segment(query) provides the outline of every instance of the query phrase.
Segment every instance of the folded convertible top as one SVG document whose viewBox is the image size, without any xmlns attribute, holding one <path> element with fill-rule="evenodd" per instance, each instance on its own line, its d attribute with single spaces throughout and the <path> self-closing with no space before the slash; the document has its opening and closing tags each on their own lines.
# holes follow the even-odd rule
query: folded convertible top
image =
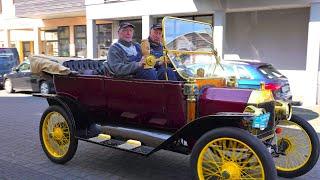
<svg viewBox="0 0 320 180">
<path fill-rule="evenodd" d="M 57 57 L 41 55 L 34 55 L 29 57 L 30 62 L 31 66 L 31 72 L 34 74 L 39 74 L 43 72 L 45 72 L 51 74 L 67 75 L 71 73 L 71 70 L 61 64 L 65 61 L 76 59 L 78 58 L 62 57 Z"/>
</svg>

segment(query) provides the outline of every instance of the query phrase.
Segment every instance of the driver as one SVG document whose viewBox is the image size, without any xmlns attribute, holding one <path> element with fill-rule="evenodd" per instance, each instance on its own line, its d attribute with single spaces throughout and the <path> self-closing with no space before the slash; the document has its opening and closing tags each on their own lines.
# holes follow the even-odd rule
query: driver
<svg viewBox="0 0 320 180">
<path fill-rule="evenodd" d="M 142 57 L 140 44 L 132 42 L 133 35 L 135 26 L 128 22 L 124 22 L 120 23 L 118 31 L 119 40 L 111 46 L 109 50 L 107 60 L 103 62 L 108 64 L 104 66 L 109 66 L 110 70 L 114 73 L 115 76 L 122 76 L 133 75 L 134 78 L 142 79 L 157 80 L 157 74 L 155 68 L 145 69 L 143 68 L 145 63 L 144 59 Z"/>
<path fill-rule="evenodd" d="M 158 24 L 153 24 L 150 29 L 150 34 L 147 40 L 142 40 L 141 48 L 142 47 L 148 46 L 147 48 L 151 49 L 150 50 L 150 54 L 154 56 L 158 59 L 163 59 L 163 47 L 161 41 L 162 43 L 162 27 L 160 23 L 156 23 Z M 157 78 L 160 80 L 166 80 L 166 73 L 169 81 L 170 80 L 176 81 L 177 79 L 176 75 L 170 67 L 166 67 L 165 64 L 161 61 L 157 61 L 157 64 L 156 62 L 155 67 L 157 71 Z"/>
</svg>

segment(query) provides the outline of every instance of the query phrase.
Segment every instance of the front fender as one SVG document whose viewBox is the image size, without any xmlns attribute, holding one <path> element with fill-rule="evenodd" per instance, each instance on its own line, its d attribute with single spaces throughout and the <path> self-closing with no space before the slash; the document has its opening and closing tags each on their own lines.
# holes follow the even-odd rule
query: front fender
<svg viewBox="0 0 320 180">
<path fill-rule="evenodd" d="M 227 112 L 225 113 L 220 113 L 216 115 L 211 115 L 198 118 L 193 121 L 192 121 L 181 128 L 177 131 L 169 138 L 157 147 L 154 151 L 156 151 L 160 149 L 164 149 L 175 141 L 182 138 L 185 139 L 197 139 L 210 130 L 221 127 L 242 127 L 241 122 L 242 119 L 247 118 L 253 117 L 253 115 L 245 113 L 233 113 Z M 192 148 L 193 143 L 191 147 L 188 143 L 189 148 Z"/>
</svg>

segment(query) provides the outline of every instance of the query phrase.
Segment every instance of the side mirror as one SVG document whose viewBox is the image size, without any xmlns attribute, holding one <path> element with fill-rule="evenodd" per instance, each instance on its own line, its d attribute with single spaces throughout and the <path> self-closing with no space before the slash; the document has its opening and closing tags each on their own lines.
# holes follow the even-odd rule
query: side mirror
<svg viewBox="0 0 320 180">
<path fill-rule="evenodd" d="M 14 67 L 13 66 L 12 71 L 18 71 L 18 68 Z"/>
</svg>

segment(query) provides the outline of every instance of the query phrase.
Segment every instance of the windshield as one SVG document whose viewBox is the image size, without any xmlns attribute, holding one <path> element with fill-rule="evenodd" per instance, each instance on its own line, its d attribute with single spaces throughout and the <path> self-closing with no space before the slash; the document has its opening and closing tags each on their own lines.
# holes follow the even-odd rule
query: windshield
<svg viewBox="0 0 320 180">
<path fill-rule="evenodd" d="M 167 50 L 167 54 L 173 65 L 181 76 L 186 79 L 191 78 L 204 78 L 217 77 L 221 71 L 221 67 L 216 65 L 216 58 L 214 54 L 213 41 L 213 34 L 212 27 L 210 24 L 187 20 L 176 18 L 168 17 L 163 18 L 164 40 L 164 46 Z"/>
</svg>

